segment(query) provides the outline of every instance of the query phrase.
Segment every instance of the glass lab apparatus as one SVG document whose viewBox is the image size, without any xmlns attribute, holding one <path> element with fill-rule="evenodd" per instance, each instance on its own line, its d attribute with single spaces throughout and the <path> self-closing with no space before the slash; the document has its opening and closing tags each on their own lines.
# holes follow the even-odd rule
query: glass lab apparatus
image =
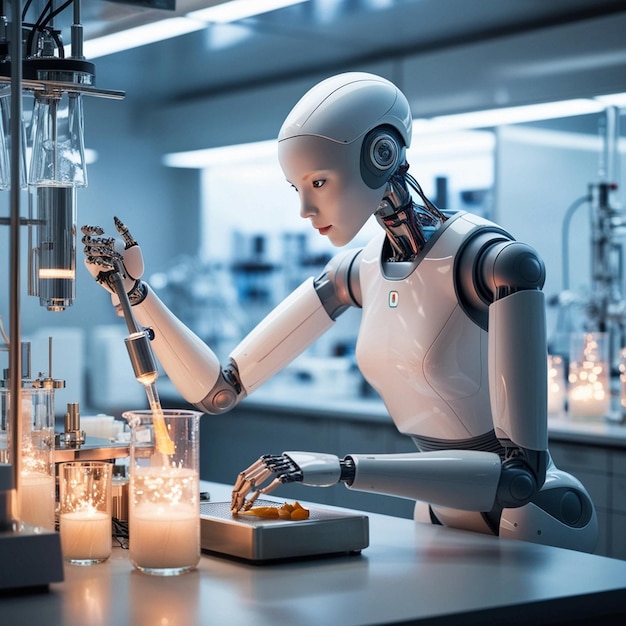
<svg viewBox="0 0 626 626">
<path fill-rule="evenodd" d="M 170 409 L 162 409 L 156 403 L 152 410 L 130 411 L 123 414 L 131 429 L 129 504 L 129 544 L 130 558 L 134 567 L 144 573 L 166 576 L 181 574 L 195 568 L 200 560 L 199 463 L 199 420 L 201 413 L 197 411 Z"/>
<path fill-rule="evenodd" d="M 24 388 L 21 392 L 21 448 L 22 454 L 18 496 L 18 503 L 20 514 L 20 521 L 29 525 L 55 530 L 55 477 L 54 454 L 54 390 L 50 388 Z M 10 430 L 11 397 L 8 389 L 0 387 L 0 462 L 10 462 L 10 438 L 15 435 Z"/>
</svg>

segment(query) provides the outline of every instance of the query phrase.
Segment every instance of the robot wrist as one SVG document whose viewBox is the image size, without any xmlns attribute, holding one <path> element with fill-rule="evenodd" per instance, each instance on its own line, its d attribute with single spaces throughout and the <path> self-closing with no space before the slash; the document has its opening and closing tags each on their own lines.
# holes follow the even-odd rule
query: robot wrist
<svg viewBox="0 0 626 626">
<path fill-rule="evenodd" d="M 140 280 L 136 280 L 134 287 L 127 293 L 132 307 L 142 302 L 146 297 L 148 293 L 148 288 L 147 284 Z"/>
<path fill-rule="evenodd" d="M 355 475 L 356 470 L 354 461 L 351 456 L 347 456 L 343 459 L 340 459 L 340 481 L 350 485 L 354 482 Z"/>
</svg>

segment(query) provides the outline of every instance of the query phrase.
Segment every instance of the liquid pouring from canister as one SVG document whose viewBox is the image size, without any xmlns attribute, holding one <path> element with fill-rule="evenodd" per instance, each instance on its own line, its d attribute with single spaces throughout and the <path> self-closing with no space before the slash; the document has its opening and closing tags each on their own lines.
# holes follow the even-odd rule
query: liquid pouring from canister
<svg viewBox="0 0 626 626">
<path fill-rule="evenodd" d="M 125 321 L 129 331 L 129 335 L 125 340 L 126 345 L 136 378 L 145 388 L 152 413 L 155 440 L 157 451 L 163 455 L 163 465 L 169 465 L 168 457 L 174 454 L 175 446 L 167 430 L 156 385 L 158 374 L 157 368 L 151 348 L 149 331 L 139 327 L 132 312 L 130 302 L 123 284 L 123 270 L 120 263 L 115 261 L 115 272 L 112 277 L 114 288 L 119 299 Z"/>
</svg>

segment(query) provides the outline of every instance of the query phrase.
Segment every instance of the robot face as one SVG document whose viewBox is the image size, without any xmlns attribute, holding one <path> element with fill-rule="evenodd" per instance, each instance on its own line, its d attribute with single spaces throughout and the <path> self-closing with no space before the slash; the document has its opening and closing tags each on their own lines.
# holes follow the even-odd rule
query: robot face
<svg viewBox="0 0 626 626">
<path fill-rule="evenodd" d="M 314 136 L 298 136 L 281 141 L 278 149 L 279 161 L 287 179 L 296 189 L 300 198 L 300 213 L 303 218 L 308 218 L 321 235 L 326 235 L 334 246 L 342 246 L 350 242 L 377 208 L 384 194 L 385 185 L 373 190 L 364 183 L 360 169 L 360 157 L 361 141 L 350 144 L 343 144 L 325 138 Z"/>
</svg>

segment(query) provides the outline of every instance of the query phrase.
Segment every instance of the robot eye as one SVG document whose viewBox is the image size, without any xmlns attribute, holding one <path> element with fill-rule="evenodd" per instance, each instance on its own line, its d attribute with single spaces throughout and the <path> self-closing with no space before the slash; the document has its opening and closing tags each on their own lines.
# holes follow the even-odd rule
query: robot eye
<svg viewBox="0 0 626 626">
<path fill-rule="evenodd" d="M 316 188 L 320 188 L 325 184 L 326 180 L 322 179 L 317 180 L 313 181 L 313 187 Z"/>
</svg>

